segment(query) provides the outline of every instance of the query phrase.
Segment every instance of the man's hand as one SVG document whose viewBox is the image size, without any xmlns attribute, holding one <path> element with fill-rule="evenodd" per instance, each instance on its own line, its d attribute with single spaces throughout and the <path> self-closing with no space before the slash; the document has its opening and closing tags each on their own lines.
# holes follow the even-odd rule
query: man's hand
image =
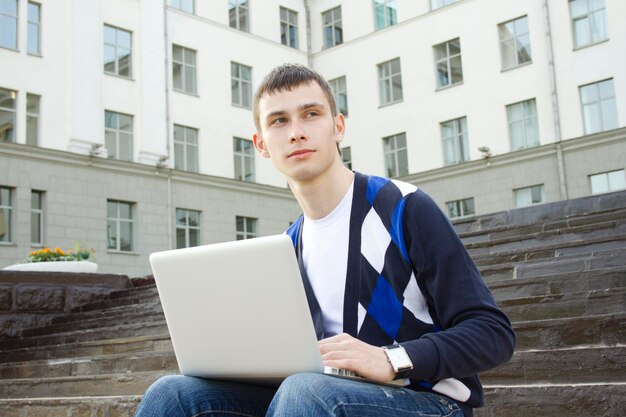
<svg viewBox="0 0 626 417">
<path fill-rule="evenodd" d="M 362 376 L 377 382 L 388 382 L 394 379 L 395 373 L 383 349 L 380 347 L 373 346 L 359 340 L 347 334 L 344 333 L 319 341 L 319 346 L 324 365 L 327 366 L 344 369 L 356 372 Z"/>
</svg>

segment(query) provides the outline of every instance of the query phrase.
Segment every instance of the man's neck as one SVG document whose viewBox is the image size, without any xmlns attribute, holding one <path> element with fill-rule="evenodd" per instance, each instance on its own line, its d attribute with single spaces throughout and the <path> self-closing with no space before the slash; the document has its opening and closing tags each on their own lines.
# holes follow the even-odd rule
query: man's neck
<svg viewBox="0 0 626 417">
<path fill-rule="evenodd" d="M 342 200 L 352 183 L 354 178 L 354 173 L 346 168 L 341 163 L 341 166 L 330 170 L 324 174 L 310 180 L 304 181 L 297 181 L 293 180 L 289 181 L 291 189 L 306 217 L 315 220 L 323 218 L 332 212 Z"/>
</svg>

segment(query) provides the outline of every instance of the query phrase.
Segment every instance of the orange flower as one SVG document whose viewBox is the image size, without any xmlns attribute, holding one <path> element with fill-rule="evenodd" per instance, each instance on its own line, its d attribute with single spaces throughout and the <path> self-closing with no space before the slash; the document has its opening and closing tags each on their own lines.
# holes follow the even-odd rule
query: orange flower
<svg viewBox="0 0 626 417">
<path fill-rule="evenodd" d="M 43 253 L 46 254 L 52 253 L 51 252 L 50 248 L 47 247 L 43 249 Z"/>
</svg>

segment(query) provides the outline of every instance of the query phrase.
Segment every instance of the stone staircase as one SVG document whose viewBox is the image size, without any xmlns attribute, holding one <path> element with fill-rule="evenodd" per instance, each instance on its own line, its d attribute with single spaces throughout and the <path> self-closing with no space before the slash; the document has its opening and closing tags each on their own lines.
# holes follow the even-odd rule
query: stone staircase
<svg viewBox="0 0 626 417">
<path fill-rule="evenodd" d="M 506 416 L 618 416 L 626 412 L 626 255 L 626 191 L 482 216 L 456 222 L 455 226 L 500 305 L 513 321 L 517 336 L 517 350 L 511 361 L 480 376 L 486 391 L 487 407 L 476 411 L 477 417 Z M 24 329 L 20 337 L 0 337 L 0 417 L 43 416 L 102 416 L 113 417 L 132 416 L 144 390 L 160 376 L 178 372 L 155 286 L 149 282 L 145 285 L 113 292 L 103 301 L 88 304 L 55 318 L 45 327 Z"/>
</svg>

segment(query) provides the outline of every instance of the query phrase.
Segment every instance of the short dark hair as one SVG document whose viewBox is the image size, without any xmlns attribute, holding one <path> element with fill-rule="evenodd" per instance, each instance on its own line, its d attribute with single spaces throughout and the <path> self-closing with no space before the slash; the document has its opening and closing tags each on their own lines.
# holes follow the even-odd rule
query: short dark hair
<svg viewBox="0 0 626 417">
<path fill-rule="evenodd" d="M 271 94 L 285 90 L 289 91 L 304 84 L 310 84 L 314 81 L 320 86 L 328 101 L 332 113 L 333 119 L 337 114 L 336 105 L 332 90 L 329 84 L 321 75 L 304 65 L 287 63 L 279 66 L 273 69 L 262 81 L 255 94 L 253 102 L 253 115 L 255 126 L 258 132 L 261 132 L 261 128 L 259 108 L 260 99 L 266 94 Z"/>
</svg>

